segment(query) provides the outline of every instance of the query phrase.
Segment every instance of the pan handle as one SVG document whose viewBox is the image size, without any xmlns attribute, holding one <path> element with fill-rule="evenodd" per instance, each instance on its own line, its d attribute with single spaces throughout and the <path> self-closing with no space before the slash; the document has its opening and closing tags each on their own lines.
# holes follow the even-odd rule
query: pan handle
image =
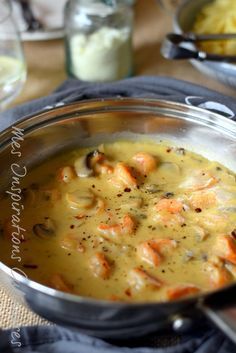
<svg viewBox="0 0 236 353">
<path fill-rule="evenodd" d="M 214 293 L 204 300 L 199 303 L 199 308 L 207 318 L 211 321 L 222 331 L 236 344 L 236 284 L 230 287 Z"/>
<path fill-rule="evenodd" d="M 224 309 L 220 310 L 215 310 L 211 308 L 204 305 L 202 305 L 201 308 L 205 316 L 206 316 L 227 336 L 236 344 L 236 306 L 233 308 Z"/>
</svg>

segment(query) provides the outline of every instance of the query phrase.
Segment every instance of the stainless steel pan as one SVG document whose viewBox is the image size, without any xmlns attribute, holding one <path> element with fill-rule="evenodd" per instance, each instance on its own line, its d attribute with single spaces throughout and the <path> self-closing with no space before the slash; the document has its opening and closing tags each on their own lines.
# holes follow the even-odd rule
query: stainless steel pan
<svg viewBox="0 0 236 353">
<path fill-rule="evenodd" d="M 110 100 L 90 101 L 77 103 L 40 113 L 16 124 L 16 127 L 24 130 L 24 139 L 20 145 L 21 157 L 11 154 L 12 127 L 0 134 L 0 189 L 3 193 L 9 186 L 11 178 L 11 164 L 19 163 L 29 169 L 48 158 L 68 149 L 81 146 L 90 145 L 121 138 L 142 139 L 167 140 L 218 161 L 236 172 L 236 123 L 214 113 L 182 104 L 172 103 L 166 101 L 143 99 L 114 99 Z M 173 324 L 174 328 L 180 328 L 204 315 L 211 319 L 232 339 L 236 342 L 236 300 L 236 284 L 215 292 L 198 296 L 189 299 L 168 303 L 132 304 L 102 301 L 85 298 L 60 292 L 39 284 L 26 278 L 16 270 L 10 268 L 0 262 L 0 284 L 19 300 L 41 316 L 56 323 L 79 330 L 90 335 L 107 338 L 124 338 L 143 335 L 160 328 L 167 324 Z"/>
</svg>

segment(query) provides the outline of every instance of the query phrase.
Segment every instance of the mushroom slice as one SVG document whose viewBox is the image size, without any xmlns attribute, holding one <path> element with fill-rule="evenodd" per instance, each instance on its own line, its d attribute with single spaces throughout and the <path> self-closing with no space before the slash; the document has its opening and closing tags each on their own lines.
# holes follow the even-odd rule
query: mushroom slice
<svg viewBox="0 0 236 353">
<path fill-rule="evenodd" d="M 186 155 L 186 151 L 185 148 L 179 147 L 178 147 L 174 149 L 175 153 L 179 155 L 183 155 L 182 156 Z"/>
<path fill-rule="evenodd" d="M 236 206 L 226 206 L 222 207 L 219 207 L 219 210 L 225 213 L 236 213 Z"/>
<path fill-rule="evenodd" d="M 42 239 L 48 238 L 52 237 L 56 235 L 55 230 L 55 226 L 53 222 L 49 217 L 48 219 L 46 219 L 44 223 L 35 224 L 33 227 L 33 233 L 38 237 Z"/>
<path fill-rule="evenodd" d="M 80 252 L 80 253 L 84 253 L 86 249 L 85 248 L 85 247 L 75 235 L 71 234 L 67 234 L 66 236 L 61 239 L 60 244 L 63 249 L 70 250 L 74 250 Z"/>
<path fill-rule="evenodd" d="M 76 190 L 73 192 L 67 193 L 66 195 L 66 199 L 71 209 L 87 209 L 91 208 L 94 204 L 95 200 L 95 196 L 89 191 L 85 192 L 81 192 L 80 190 Z"/>
<path fill-rule="evenodd" d="M 209 232 L 202 227 L 197 225 L 194 225 L 192 228 L 192 230 L 196 240 L 199 242 L 203 241 L 208 237 L 209 233 Z"/>
<path fill-rule="evenodd" d="M 218 182 L 217 178 L 213 175 L 212 175 L 210 171 L 206 170 L 193 170 L 190 175 L 188 175 L 186 179 L 178 186 L 181 188 L 186 189 L 189 191 L 195 191 L 207 189 L 212 187 L 213 186 L 218 183 Z"/>
<path fill-rule="evenodd" d="M 87 162 L 87 156 L 83 156 L 78 158 L 77 158 L 74 163 L 74 165 L 75 171 L 77 176 L 82 178 L 91 176 L 93 175 L 93 171 L 89 166 Z"/>
<path fill-rule="evenodd" d="M 157 184 L 148 184 L 145 186 L 145 190 L 149 193 L 152 194 L 161 192 L 162 190 L 160 188 Z"/>
<path fill-rule="evenodd" d="M 121 208 L 124 209 L 130 210 L 131 209 L 140 209 L 142 207 L 143 203 L 143 198 L 139 196 L 130 196 L 128 200 L 125 202 L 127 203 L 121 204 Z"/>
<path fill-rule="evenodd" d="M 159 173 L 162 172 L 164 173 L 172 176 L 175 175 L 175 176 L 180 175 L 181 171 L 181 170 L 178 164 L 171 162 L 164 162 L 160 164 L 158 168 Z"/>
<path fill-rule="evenodd" d="M 86 159 L 87 166 L 90 168 L 94 168 L 94 166 L 98 163 L 100 163 L 104 161 L 105 159 L 105 154 L 101 152 L 98 150 L 94 150 L 87 154 Z"/>
</svg>

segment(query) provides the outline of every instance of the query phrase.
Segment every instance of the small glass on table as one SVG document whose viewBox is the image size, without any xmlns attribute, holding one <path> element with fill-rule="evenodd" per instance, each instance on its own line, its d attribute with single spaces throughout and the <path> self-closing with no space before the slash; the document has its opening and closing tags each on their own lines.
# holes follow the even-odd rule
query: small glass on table
<svg viewBox="0 0 236 353">
<path fill-rule="evenodd" d="M 6 0 L 0 0 L 0 70 L 0 111 L 4 109 L 20 92 L 22 88 L 26 78 L 26 67 L 24 55 L 21 43 L 19 34 L 16 27 L 12 13 L 11 2 Z"/>
</svg>

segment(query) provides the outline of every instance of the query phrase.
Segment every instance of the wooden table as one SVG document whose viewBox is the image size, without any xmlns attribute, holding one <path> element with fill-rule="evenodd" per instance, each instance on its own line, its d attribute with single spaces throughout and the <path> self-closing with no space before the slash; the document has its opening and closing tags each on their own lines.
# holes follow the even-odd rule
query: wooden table
<svg viewBox="0 0 236 353">
<path fill-rule="evenodd" d="M 193 82 L 232 96 L 236 98 L 236 91 L 198 72 L 191 64 L 186 61 L 168 61 L 161 57 L 160 50 L 161 41 L 166 33 L 171 30 L 171 16 L 160 7 L 157 0 L 140 0 L 136 2 L 135 11 L 134 49 L 135 75 L 160 75 L 169 76 Z M 20 96 L 14 101 L 14 105 L 49 94 L 66 79 L 65 64 L 65 53 L 63 40 L 55 40 L 57 41 L 39 42 L 29 42 L 24 44 L 25 53 L 28 66 L 28 79 Z"/>
<path fill-rule="evenodd" d="M 135 75 L 164 75 L 186 80 L 211 88 L 234 97 L 236 96 L 236 91 L 225 86 L 211 79 L 206 77 L 197 71 L 187 62 L 177 62 L 167 61 L 160 56 L 160 46 L 165 33 L 171 30 L 171 17 L 160 8 L 155 0 L 138 0 L 135 9 L 134 53 L 135 61 Z M 66 79 L 65 64 L 65 54 L 63 40 L 56 41 L 42 42 L 29 42 L 24 44 L 25 51 L 28 67 L 28 79 L 24 88 L 20 96 L 13 102 L 13 106 L 37 98 L 50 94 L 54 89 Z M 0 292 L 0 326 L 4 328 L 16 326 L 45 323 L 38 317 L 12 301 L 9 297 Z"/>
</svg>

